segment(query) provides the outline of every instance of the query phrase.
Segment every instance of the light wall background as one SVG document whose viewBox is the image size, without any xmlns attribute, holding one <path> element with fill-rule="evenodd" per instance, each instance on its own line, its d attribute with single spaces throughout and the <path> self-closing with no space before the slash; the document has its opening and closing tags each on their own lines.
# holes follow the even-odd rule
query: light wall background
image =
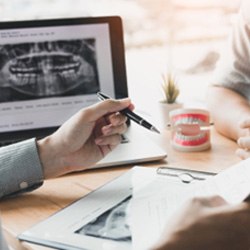
<svg viewBox="0 0 250 250">
<path fill-rule="evenodd" d="M 207 86 L 218 59 L 220 55 L 220 51 L 224 44 L 230 32 L 231 27 L 240 5 L 240 0 L 130 0 L 0 0 L 0 21 L 13 20 L 21 20 L 51 18 L 111 15 L 119 15 L 123 18 L 127 61 L 127 66 L 129 85 L 129 90 L 132 97 L 135 92 L 141 91 L 146 85 L 149 91 L 158 92 L 154 95 L 155 101 L 161 98 L 161 75 L 168 71 L 173 71 L 177 76 L 181 90 L 180 99 L 185 102 L 196 102 L 196 106 L 204 102 Z M 147 94 L 143 95 L 141 98 L 148 98 Z"/>
</svg>

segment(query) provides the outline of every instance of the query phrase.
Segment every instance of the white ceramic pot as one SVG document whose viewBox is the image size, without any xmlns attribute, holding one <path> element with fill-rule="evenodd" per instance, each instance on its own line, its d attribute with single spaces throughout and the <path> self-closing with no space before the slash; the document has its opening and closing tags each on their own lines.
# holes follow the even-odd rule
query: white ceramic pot
<svg viewBox="0 0 250 250">
<path fill-rule="evenodd" d="M 159 105 L 159 112 L 158 116 L 160 121 L 160 125 L 162 128 L 166 128 L 168 125 L 170 121 L 169 116 L 169 112 L 176 109 L 182 108 L 183 104 L 181 103 L 175 102 L 177 103 L 173 103 L 159 102 L 158 107 Z"/>
</svg>

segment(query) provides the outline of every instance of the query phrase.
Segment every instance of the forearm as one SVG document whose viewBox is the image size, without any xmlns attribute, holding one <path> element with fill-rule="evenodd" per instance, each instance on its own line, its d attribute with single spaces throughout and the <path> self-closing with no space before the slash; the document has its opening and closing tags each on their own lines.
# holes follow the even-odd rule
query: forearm
<svg viewBox="0 0 250 250">
<path fill-rule="evenodd" d="M 207 100 L 213 121 L 217 130 L 222 134 L 236 141 L 238 138 L 247 134 L 248 130 L 239 127 L 239 122 L 245 118 L 250 116 L 250 108 L 248 100 L 239 94 L 232 90 L 221 87 L 211 86 L 208 90 Z"/>
</svg>

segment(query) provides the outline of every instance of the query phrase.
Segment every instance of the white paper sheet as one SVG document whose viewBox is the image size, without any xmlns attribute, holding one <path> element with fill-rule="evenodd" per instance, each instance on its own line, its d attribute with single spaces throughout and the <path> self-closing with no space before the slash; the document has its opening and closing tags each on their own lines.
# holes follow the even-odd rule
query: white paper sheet
<svg viewBox="0 0 250 250">
<path fill-rule="evenodd" d="M 135 168 L 133 174 L 132 180 L 133 188 L 133 198 L 131 204 L 131 219 L 132 223 L 131 227 L 133 239 L 133 249 L 139 250 L 144 249 L 148 249 L 156 242 L 160 235 L 168 220 L 179 207 L 188 199 L 192 197 L 201 196 L 220 195 L 230 203 L 239 203 L 247 197 L 250 192 L 250 159 L 248 159 L 239 163 L 215 176 L 205 181 L 188 184 L 181 183 L 179 178 L 175 178 L 157 175 L 156 170 L 155 169 Z"/>
</svg>

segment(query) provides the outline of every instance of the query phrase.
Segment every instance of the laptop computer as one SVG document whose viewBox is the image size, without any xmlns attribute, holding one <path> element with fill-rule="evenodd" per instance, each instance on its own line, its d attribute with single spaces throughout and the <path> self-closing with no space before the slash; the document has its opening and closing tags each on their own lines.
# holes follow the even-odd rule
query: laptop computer
<svg viewBox="0 0 250 250">
<path fill-rule="evenodd" d="M 97 102 L 96 92 L 101 91 L 115 98 L 123 98 L 128 96 L 125 61 L 122 22 L 118 16 L 106 17 L 77 18 L 61 19 L 24 21 L 4 22 L 0 23 L 0 144 L 4 145 L 34 137 L 40 138 L 52 133 L 65 121 L 76 112 L 82 108 Z M 127 136 L 128 140 L 120 145 L 108 156 L 94 167 L 99 167 L 119 165 L 127 163 L 142 162 L 161 159 L 166 156 L 166 152 L 151 142 L 144 136 L 139 135 L 141 131 L 137 133 L 133 128 L 129 128 Z"/>
</svg>

